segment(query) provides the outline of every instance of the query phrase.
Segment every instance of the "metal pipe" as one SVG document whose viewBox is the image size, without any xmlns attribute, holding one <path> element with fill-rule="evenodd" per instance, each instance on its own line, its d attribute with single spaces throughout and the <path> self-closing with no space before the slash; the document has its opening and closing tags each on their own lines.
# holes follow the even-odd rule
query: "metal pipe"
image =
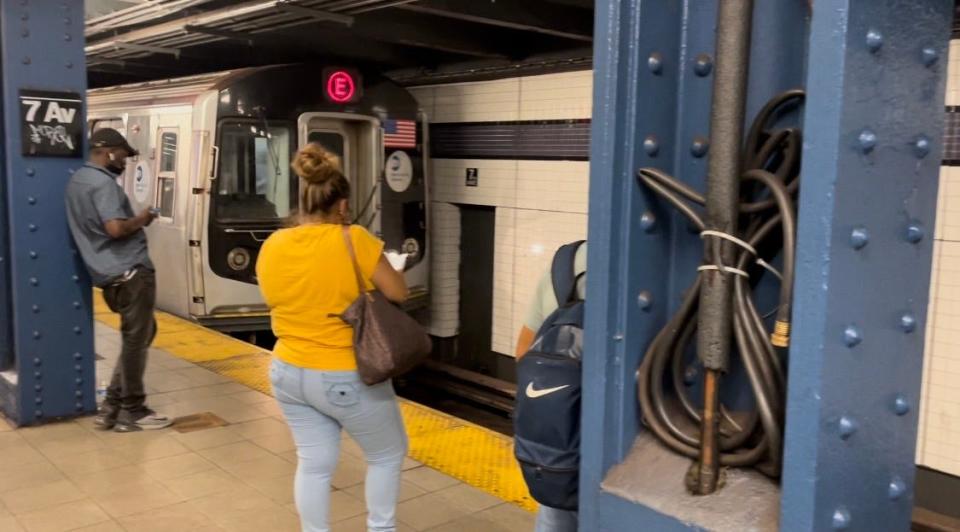
<svg viewBox="0 0 960 532">
<path fill-rule="evenodd" d="M 716 65 L 712 100 L 710 133 L 711 145 L 708 166 L 706 202 L 706 227 L 710 229 L 732 235 L 736 234 L 737 225 L 741 163 L 753 5 L 753 0 L 720 0 L 719 7 L 716 46 Z M 719 269 L 704 271 L 699 305 L 697 354 L 706 369 L 704 377 L 704 413 L 702 418 L 698 481 L 696 487 L 697 494 L 709 494 L 716 490 L 719 476 L 718 441 L 718 397 L 720 375 L 728 369 L 732 339 L 732 315 L 733 277 L 722 268 L 734 266 L 735 250 L 726 239 L 708 238 L 703 240 L 706 262 L 717 265 Z"/>
</svg>

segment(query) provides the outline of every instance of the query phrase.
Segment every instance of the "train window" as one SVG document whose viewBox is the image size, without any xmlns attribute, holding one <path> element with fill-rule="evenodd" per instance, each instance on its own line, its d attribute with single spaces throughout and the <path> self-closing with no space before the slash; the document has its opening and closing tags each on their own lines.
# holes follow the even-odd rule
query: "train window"
<svg viewBox="0 0 960 532">
<path fill-rule="evenodd" d="M 344 138 L 340 133 L 328 131 L 315 130 L 308 133 L 308 143 L 314 143 L 318 144 L 328 151 L 334 153 L 343 160 L 344 154 Z"/>
<path fill-rule="evenodd" d="M 219 173 L 217 183 L 216 208 L 217 218 L 222 221 L 273 221 L 289 216 L 297 204 L 297 182 L 290 169 L 290 145 L 293 131 L 288 127 L 268 125 L 262 123 L 246 121 L 226 122 L 221 125 L 219 146 L 220 150 Z"/>
<path fill-rule="evenodd" d="M 157 190 L 156 205 L 161 219 L 173 219 L 174 213 L 176 168 L 178 133 L 174 130 L 161 130 L 159 135 L 158 146 L 159 155 L 157 175 Z"/>
</svg>

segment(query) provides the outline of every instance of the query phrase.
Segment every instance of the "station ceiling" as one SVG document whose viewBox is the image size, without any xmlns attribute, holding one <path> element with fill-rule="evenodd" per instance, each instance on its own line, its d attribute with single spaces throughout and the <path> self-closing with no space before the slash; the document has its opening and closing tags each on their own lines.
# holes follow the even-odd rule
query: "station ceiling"
<svg viewBox="0 0 960 532">
<path fill-rule="evenodd" d="M 243 67 L 293 62 L 342 63 L 366 64 L 407 85 L 461 81 L 502 76 L 505 71 L 515 75 L 588 68 L 592 57 L 593 0 L 86 0 L 86 53 L 90 87 L 187 75 Z"/>
</svg>

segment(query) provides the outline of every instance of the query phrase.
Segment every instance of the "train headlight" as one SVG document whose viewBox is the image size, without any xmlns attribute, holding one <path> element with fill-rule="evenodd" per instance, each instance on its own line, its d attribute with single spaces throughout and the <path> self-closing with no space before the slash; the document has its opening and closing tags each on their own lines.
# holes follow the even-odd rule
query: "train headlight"
<svg viewBox="0 0 960 532">
<path fill-rule="evenodd" d="M 251 257 L 249 252 L 246 248 L 237 247 L 228 252 L 227 259 L 228 266 L 235 271 L 242 271 L 248 268 L 251 261 Z"/>
</svg>

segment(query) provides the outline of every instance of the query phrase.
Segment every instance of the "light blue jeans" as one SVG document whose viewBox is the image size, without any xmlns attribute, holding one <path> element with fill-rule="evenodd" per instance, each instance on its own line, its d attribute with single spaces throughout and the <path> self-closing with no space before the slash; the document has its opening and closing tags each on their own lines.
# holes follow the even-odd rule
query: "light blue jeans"
<svg viewBox="0 0 960 532">
<path fill-rule="evenodd" d="M 295 480 L 295 499 L 304 532 L 329 532 L 328 522 L 331 482 L 338 461 L 342 426 L 363 450 L 367 463 L 365 494 L 368 513 L 367 525 L 370 532 L 394 532 L 396 525 L 396 509 L 402 465 L 408 446 L 407 437 L 392 384 L 388 381 L 372 386 L 365 386 L 355 371 L 335 372 L 303 369 L 274 358 L 269 371 L 275 395 L 290 427 L 297 447 L 298 463 Z"/>
<path fill-rule="evenodd" d="M 578 528 L 578 512 L 559 509 L 540 505 L 535 524 L 535 532 L 577 532 Z"/>
</svg>

